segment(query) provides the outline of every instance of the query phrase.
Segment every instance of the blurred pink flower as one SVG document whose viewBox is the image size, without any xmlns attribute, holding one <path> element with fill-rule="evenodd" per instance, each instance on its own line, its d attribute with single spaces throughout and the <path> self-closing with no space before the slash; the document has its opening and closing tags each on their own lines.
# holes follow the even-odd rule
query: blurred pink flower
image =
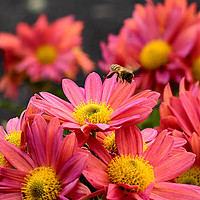
<svg viewBox="0 0 200 200">
<path fill-rule="evenodd" d="M 159 93 L 148 90 L 144 91 L 133 96 L 135 89 L 135 81 L 130 84 L 122 84 L 116 81 L 116 76 L 105 80 L 103 84 L 98 74 L 93 72 L 89 74 L 86 79 L 84 88 L 78 87 L 72 80 L 64 79 L 62 83 L 63 90 L 70 103 L 59 98 L 49 93 L 45 92 L 40 93 L 41 97 L 36 95 L 37 99 L 34 99 L 31 103 L 46 114 L 50 116 L 57 116 L 63 123 L 64 129 L 75 130 L 79 141 L 84 143 L 83 136 L 87 141 L 87 138 L 91 132 L 106 131 L 110 131 L 120 127 L 122 125 L 138 124 L 147 118 L 151 112 L 153 107 L 157 104 L 156 101 L 159 96 Z M 49 116 L 44 115 L 45 119 Z"/>
<path fill-rule="evenodd" d="M 144 6 L 140 4 L 136 4 L 135 8 L 132 15 L 132 18 L 125 20 L 124 25 L 117 36 L 110 34 L 108 38 L 108 44 L 101 42 L 102 55 L 104 60 L 99 62 L 101 69 L 108 73 L 109 69 L 109 66 L 114 63 L 118 64 L 125 67 L 135 69 L 139 68 L 139 74 L 135 78 L 138 87 L 143 90 L 148 88 L 153 89 L 162 93 L 164 86 L 169 82 L 179 83 L 182 77 L 185 76 L 188 82 L 193 81 L 189 67 L 185 65 L 183 58 L 189 55 L 193 47 L 197 37 L 197 28 L 199 24 L 199 18 L 196 13 L 196 4 L 194 3 L 189 6 L 187 4 L 187 0 L 181 0 L 177 1 L 171 0 L 165 0 L 163 4 L 154 5 L 151 0 L 147 0 L 147 4 Z"/>
<path fill-rule="evenodd" d="M 143 152 L 143 141 L 141 133 L 135 125 L 134 127 L 125 127 L 116 130 L 116 142 L 119 155 L 113 158 L 103 146 L 91 135 L 88 142 L 89 147 L 100 159 L 94 156 L 90 153 L 88 153 L 88 161 L 86 167 L 83 171 L 83 174 L 90 183 L 98 190 L 86 197 L 90 198 L 101 194 L 105 194 L 106 199 L 114 199 L 118 200 L 123 199 L 146 199 L 144 200 L 152 199 L 168 199 L 172 200 L 175 198 L 184 200 L 193 199 L 198 200 L 200 193 L 200 187 L 173 183 L 170 181 L 188 169 L 193 163 L 195 159 L 195 155 L 187 152 L 183 152 L 175 154 L 171 154 L 174 148 L 174 137 L 167 134 L 167 131 L 164 131 L 158 135 L 154 142 Z"/>
<path fill-rule="evenodd" d="M 25 72 L 32 82 L 35 82 L 43 80 L 51 80 L 60 83 L 63 77 L 67 77 L 75 79 L 80 67 L 81 67 L 84 73 L 87 73 L 94 69 L 94 65 L 87 55 L 82 51 L 81 46 L 82 41 L 81 32 L 83 28 L 83 23 L 80 21 L 75 21 L 73 16 L 69 16 L 57 19 L 56 21 L 50 24 L 47 20 L 46 15 L 41 15 L 38 19 L 35 24 L 31 26 L 26 23 L 19 23 L 16 28 L 17 35 L 16 36 L 19 40 L 20 44 L 17 50 L 17 55 L 19 55 L 21 60 L 16 64 L 15 69 L 18 72 Z M 4 37 L 10 37 L 5 32 L 2 36 L 2 40 L 4 40 Z"/>
<path fill-rule="evenodd" d="M 16 169 L 0 167 L 0 174 L 1 178 L 0 183 L 0 198 L 5 199 L 68 199 L 65 197 L 70 197 L 76 199 L 78 199 L 83 196 L 90 193 L 89 189 L 85 186 L 78 182 L 80 174 L 84 168 L 87 161 L 87 155 L 83 153 L 78 153 L 76 137 L 73 133 L 67 136 L 62 141 L 63 133 L 63 129 L 57 118 L 52 119 L 48 125 L 40 115 L 35 116 L 34 123 L 26 125 L 26 132 L 28 139 L 28 154 L 17 147 L 4 140 L 0 139 L 0 151 Z"/>
</svg>

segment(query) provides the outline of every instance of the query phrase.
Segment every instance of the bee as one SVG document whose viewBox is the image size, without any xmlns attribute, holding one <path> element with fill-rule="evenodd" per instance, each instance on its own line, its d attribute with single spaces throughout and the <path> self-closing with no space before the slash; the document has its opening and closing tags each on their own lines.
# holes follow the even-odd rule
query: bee
<svg viewBox="0 0 200 200">
<path fill-rule="evenodd" d="M 106 76 L 105 78 L 110 78 L 115 74 L 117 74 L 117 80 L 116 78 L 117 83 L 119 78 L 121 83 L 122 81 L 124 84 L 124 80 L 125 81 L 131 84 L 133 80 L 134 76 L 134 72 L 135 70 L 128 69 L 121 66 L 117 64 L 114 64 L 110 66 L 111 73 Z"/>
</svg>

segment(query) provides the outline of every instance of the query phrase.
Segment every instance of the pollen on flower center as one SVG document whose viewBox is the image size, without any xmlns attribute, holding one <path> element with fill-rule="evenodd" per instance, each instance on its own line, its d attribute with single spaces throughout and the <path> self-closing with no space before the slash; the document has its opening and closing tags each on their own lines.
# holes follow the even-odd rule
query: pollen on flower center
<svg viewBox="0 0 200 200">
<path fill-rule="evenodd" d="M 153 167 L 142 157 L 138 157 L 137 154 L 134 158 L 129 155 L 122 155 L 114 158 L 111 161 L 108 165 L 107 172 L 109 176 L 110 181 L 115 184 L 121 183 L 126 184 L 133 186 L 134 185 L 138 186 L 138 190 L 140 190 L 144 191 L 150 183 L 154 181 L 155 180 L 154 175 Z"/>
<path fill-rule="evenodd" d="M 4 139 L 9 142 L 13 144 L 18 147 L 21 147 L 21 132 L 23 131 L 17 130 L 18 131 L 15 130 L 13 131 L 9 131 L 10 135 L 9 133 Z"/>
<path fill-rule="evenodd" d="M 22 184 L 25 185 L 21 188 L 22 198 L 28 200 L 38 200 L 38 199 L 42 200 L 46 200 L 46 199 L 50 200 L 54 200 L 58 199 L 58 196 L 61 191 L 61 183 L 58 179 L 55 172 L 54 171 L 51 167 L 38 167 L 33 170 L 24 178 L 25 182 Z"/>
<path fill-rule="evenodd" d="M 193 61 L 191 70 L 192 72 L 193 77 L 195 80 L 196 81 L 200 81 L 200 57 L 197 58 Z"/>
<path fill-rule="evenodd" d="M 180 183 L 185 184 L 189 184 L 193 185 L 200 186 L 200 168 L 195 166 L 196 167 L 192 167 L 190 168 L 185 172 L 179 176 L 177 178 L 177 182 Z"/>
<path fill-rule="evenodd" d="M 52 64 L 56 59 L 57 55 L 57 51 L 53 46 L 49 45 L 42 45 L 44 46 L 40 46 L 36 51 L 36 56 L 38 60 L 40 63 L 45 65 Z"/>
<path fill-rule="evenodd" d="M 104 139 L 103 144 L 104 147 L 111 152 L 115 153 L 119 153 L 118 152 L 115 140 L 115 134 L 116 133 L 112 132 Z"/>
<path fill-rule="evenodd" d="M 113 108 L 112 110 L 108 104 L 107 106 L 105 102 L 96 103 L 98 102 L 92 100 L 91 101 L 87 101 L 87 103 L 83 102 L 75 108 L 73 114 L 72 114 L 80 125 L 84 125 L 86 118 L 90 123 L 94 124 L 98 123 L 107 124 L 110 120 L 110 116 L 113 111 Z"/>
<path fill-rule="evenodd" d="M 169 44 L 162 40 L 153 40 L 145 45 L 142 50 L 140 54 L 140 61 L 142 65 L 145 69 L 150 70 L 156 69 L 163 65 L 167 64 L 168 60 L 168 55 L 171 51 L 171 48 Z"/>
</svg>

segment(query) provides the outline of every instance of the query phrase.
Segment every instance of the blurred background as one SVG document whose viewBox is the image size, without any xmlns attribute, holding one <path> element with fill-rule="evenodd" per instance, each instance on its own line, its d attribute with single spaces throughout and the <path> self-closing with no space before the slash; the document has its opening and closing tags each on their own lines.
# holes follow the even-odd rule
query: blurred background
<svg viewBox="0 0 200 200">
<path fill-rule="evenodd" d="M 98 68 L 96 63 L 102 58 L 99 43 L 101 41 L 107 41 L 107 37 L 109 33 L 118 34 L 121 27 L 122 27 L 124 19 L 131 17 L 132 12 L 134 8 L 134 4 L 139 3 L 144 4 L 145 0 L 72 0 L 0 0 L 0 32 L 8 32 L 15 33 L 15 28 L 18 22 L 25 22 L 31 24 L 35 23 L 39 15 L 43 13 L 47 14 L 49 22 L 52 22 L 57 19 L 71 14 L 75 16 L 75 20 L 79 20 L 84 22 L 84 28 L 82 33 L 83 39 L 82 45 L 84 52 L 88 54 L 90 58 L 96 65 L 96 72 L 103 74 Z M 33 94 L 27 85 L 23 85 L 20 88 L 20 96 L 12 102 L 12 106 L 4 102 L 4 105 L 0 107 L 0 124 L 3 120 L 7 120 L 17 115 L 16 108 L 25 108 L 30 98 Z M 85 78 L 80 73 L 76 81 L 79 86 L 83 86 Z M 0 54 L 0 77 L 3 73 L 2 64 L 2 58 Z M 3 94 L 0 94 L 0 99 L 3 99 Z M 154 0 L 153 3 L 163 2 Z M 198 9 L 199 7 L 199 1 L 193 1 L 188 2 L 198 2 Z"/>
</svg>

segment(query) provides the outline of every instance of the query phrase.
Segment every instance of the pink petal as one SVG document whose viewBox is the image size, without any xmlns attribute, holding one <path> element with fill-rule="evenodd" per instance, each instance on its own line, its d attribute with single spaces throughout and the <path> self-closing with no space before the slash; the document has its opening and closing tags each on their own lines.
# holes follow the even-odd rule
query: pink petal
<svg viewBox="0 0 200 200">
<path fill-rule="evenodd" d="M 98 74 L 94 72 L 92 73 L 90 73 L 86 79 L 85 84 L 86 101 L 88 101 L 93 100 L 94 102 L 96 99 L 98 104 L 101 98 L 102 90 L 102 82 Z"/>
<path fill-rule="evenodd" d="M 16 36 L 12 34 L 4 32 L 1 32 L 0 35 L 0 48 L 3 49 L 13 49 L 19 46 L 20 42 L 19 38 Z"/>
<path fill-rule="evenodd" d="M 157 134 L 157 130 L 151 128 L 148 128 L 144 129 L 141 131 L 142 137 L 145 142 L 149 142 L 156 138 Z"/>
<path fill-rule="evenodd" d="M 62 199 L 69 199 L 64 197 L 64 196 L 68 194 L 70 192 L 71 192 L 78 182 L 79 178 L 76 179 L 68 184 L 63 188 L 61 192 L 58 196 Z"/>
<path fill-rule="evenodd" d="M 68 159 L 72 156 L 77 153 L 77 141 L 75 133 L 70 133 L 70 134 L 66 136 L 62 142 L 62 145 L 60 149 L 59 155 L 57 157 L 57 164 L 56 171 L 59 171 L 60 169 Z"/>
<path fill-rule="evenodd" d="M 182 199 L 189 200 L 199 200 L 200 195 L 200 191 L 199 187 L 191 185 L 181 184 L 172 183 L 168 182 L 161 182 L 155 184 L 153 189 L 152 194 L 155 194 L 159 196 L 160 198 L 157 199 L 167 199 L 172 200 L 177 199 L 184 200 Z M 152 199 L 154 199 L 153 197 Z M 150 197 L 151 199 L 151 196 Z"/>
<path fill-rule="evenodd" d="M 171 104 L 170 108 L 172 111 L 174 115 L 177 119 L 180 127 L 182 127 L 182 130 L 188 134 L 189 135 L 193 132 L 193 128 L 188 117 L 187 113 L 186 113 L 184 108 L 183 107 L 182 103 L 180 99 L 176 97 L 172 97 L 171 100 L 170 104 Z"/>
<path fill-rule="evenodd" d="M 46 92 L 40 92 L 40 95 L 48 102 L 52 105 L 54 105 L 59 108 L 61 109 L 68 110 L 70 111 L 68 112 L 72 112 L 74 111 L 74 107 L 71 105 L 73 104 L 71 104 L 66 101 L 65 101 L 58 97 L 50 93 Z"/>
<path fill-rule="evenodd" d="M 35 165 L 32 159 L 23 151 L 19 148 L 12 144 L 6 141 L 1 139 L 0 142 L 0 151 L 13 166 L 18 169 L 25 172 L 28 172 L 34 169 L 35 167 Z"/>
<path fill-rule="evenodd" d="M 194 131 L 198 133 L 200 130 L 200 121 L 197 111 L 196 113 L 197 108 L 195 107 L 193 102 L 194 98 L 191 94 L 192 93 L 186 94 L 180 94 L 179 97 L 186 112 L 191 124 L 192 124 L 193 128 Z M 186 95 L 188 94 L 189 96 Z"/>
<path fill-rule="evenodd" d="M 37 108 L 42 111 L 46 114 L 51 115 L 49 116 L 54 116 L 59 117 L 59 119 L 66 121 L 75 122 L 75 121 L 71 114 L 73 113 L 66 107 L 66 109 L 62 110 L 58 108 L 57 109 L 55 105 L 52 105 L 42 100 L 35 99 L 35 100 L 30 103 Z"/>
<path fill-rule="evenodd" d="M 183 152 L 185 153 L 179 153 L 167 158 L 167 159 L 155 167 L 154 166 L 155 180 L 156 182 L 163 181 L 167 181 L 177 177 L 178 176 L 187 170 L 191 167 L 195 160 L 196 155 L 188 152 Z"/>
<path fill-rule="evenodd" d="M 0 139 L 4 139 L 7 134 L 6 133 L 4 130 L 4 129 L 1 125 L 0 127 Z"/>
<path fill-rule="evenodd" d="M 63 132 L 63 128 L 64 127 L 60 126 L 60 122 L 59 122 L 58 118 L 52 118 L 54 119 L 50 120 L 47 131 L 47 134 L 48 140 L 46 140 L 46 150 L 47 166 L 55 166 L 56 161 L 58 158 L 58 154 L 60 150 L 62 142 Z"/>
<path fill-rule="evenodd" d="M 163 94 L 164 92 L 163 96 L 164 102 L 167 102 L 165 103 L 170 104 L 170 99 L 173 95 L 172 94 L 171 88 L 169 83 L 165 86 L 164 90 Z"/>
<path fill-rule="evenodd" d="M 200 137 L 195 133 L 194 132 L 189 140 L 189 142 L 191 146 L 192 152 L 196 154 L 196 158 L 195 163 L 198 165 L 196 166 L 200 166 Z"/>
<path fill-rule="evenodd" d="M 107 103 L 107 104 L 111 106 L 111 108 L 115 110 L 118 107 L 127 99 L 129 98 L 134 94 L 136 86 L 134 81 L 133 83 L 132 81 L 132 84 L 124 84 L 126 83 L 122 84 L 117 82 L 115 88 L 116 88 L 115 90 L 110 97 Z"/>
<path fill-rule="evenodd" d="M 109 184 L 108 187 L 108 189 L 106 198 L 109 199 L 116 200 L 120 200 L 124 198 L 125 194 L 124 194 L 122 189 L 116 184 Z"/>
<path fill-rule="evenodd" d="M 172 150 L 173 149 L 174 141 L 173 137 L 169 136 L 167 136 L 167 131 L 162 131 L 157 137 L 155 141 L 154 141 L 152 145 L 151 145 L 145 150 L 144 155 L 145 159 L 149 161 L 150 164 L 154 166 L 161 161 L 167 158 L 169 154 Z"/>
<path fill-rule="evenodd" d="M 181 32 L 180 33 L 173 44 L 172 43 L 173 49 L 176 53 L 178 55 L 182 57 L 184 57 L 188 55 L 188 54 L 191 50 L 194 45 L 194 44 L 196 40 L 197 34 L 197 26 L 194 25 L 189 28 L 186 29 Z"/>
<path fill-rule="evenodd" d="M 1 167 L 0 170 L 0 174 L 2 178 L 1 181 L 0 185 L 3 186 L 12 187 L 12 186 L 16 188 L 21 188 L 22 186 L 22 184 L 20 183 L 24 182 L 24 178 L 27 174 L 27 172 L 22 171 L 10 168 Z"/>
<path fill-rule="evenodd" d="M 108 102 L 110 97 L 111 96 L 114 89 L 115 84 L 114 84 L 116 80 L 115 77 L 111 77 L 113 78 L 107 79 L 105 80 L 103 84 L 102 94 L 101 101 L 104 102 Z"/>
<path fill-rule="evenodd" d="M 77 153 L 69 158 L 58 173 L 58 176 L 61 181 L 62 179 L 62 184 L 68 184 L 78 178 L 79 178 L 82 172 L 86 165 L 88 157 L 87 154 L 81 153 Z"/>
<path fill-rule="evenodd" d="M 80 199 L 85 197 L 86 196 L 90 195 L 91 193 L 88 187 L 86 186 L 80 182 L 78 182 L 74 188 L 70 191 L 71 192 L 66 195 L 72 199 Z"/>
<path fill-rule="evenodd" d="M 8 134 L 10 132 L 8 131 L 12 131 L 17 130 L 15 131 L 20 130 L 22 129 L 19 127 L 19 121 L 18 117 L 16 117 L 11 119 L 7 122 L 6 126 L 6 130 Z"/>
<path fill-rule="evenodd" d="M 87 170 L 83 170 L 83 174 L 93 187 L 94 187 L 98 189 L 104 189 L 110 182 L 108 178 L 108 174 L 104 171 L 100 169 L 97 166 L 96 168 L 90 167 L 88 165 Z"/>
<path fill-rule="evenodd" d="M 99 156 L 105 163 L 106 164 L 108 164 L 112 159 L 112 157 L 108 152 L 103 146 L 94 136 L 90 135 L 89 137 L 89 141 L 88 139 L 87 144 L 89 145 L 89 149 L 90 149 L 96 153 L 98 157 Z"/>
<path fill-rule="evenodd" d="M 155 76 L 158 84 L 164 84 L 165 85 L 169 82 L 170 78 L 170 72 L 166 70 L 165 71 L 161 71 L 157 70 Z"/>
<path fill-rule="evenodd" d="M 133 127 L 123 127 L 119 129 L 118 128 L 115 132 L 116 143 L 118 150 L 119 153 L 125 155 L 129 155 L 129 153 L 132 157 L 134 155 L 138 155 L 140 156 L 143 152 L 143 141 L 142 136 L 140 130 L 135 126 L 131 126 Z"/>
<path fill-rule="evenodd" d="M 79 105 L 82 101 L 86 102 L 85 95 L 84 97 L 82 91 L 80 91 L 79 87 L 72 81 L 68 79 L 63 79 L 62 83 L 63 91 L 66 96 L 71 103 L 75 106 Z"/>
<path fill-rule="evenodd" d="M 46 166 L 46 155 L 45 151 L 46 137 L 46 132 L 47 126 L 46 122 L 43 117 L 39 116 L 41 115 L 36 115 L 32 124 L 31 123 L 31 127 L 27 126 L 26 125 L 26 130 L 27 136 L 28 146 L 30 150 L 30 153 L 34 160 L 38 167 L 39 166 Z"/>
<path fill-rule="evenodd" d="M 10 193 L 0 194 L 0 199 L 5 200 L 21 200 L 22 199 L 21 195 L 21 191 L 17 191 L 17 192 Z"/>
</svg>

